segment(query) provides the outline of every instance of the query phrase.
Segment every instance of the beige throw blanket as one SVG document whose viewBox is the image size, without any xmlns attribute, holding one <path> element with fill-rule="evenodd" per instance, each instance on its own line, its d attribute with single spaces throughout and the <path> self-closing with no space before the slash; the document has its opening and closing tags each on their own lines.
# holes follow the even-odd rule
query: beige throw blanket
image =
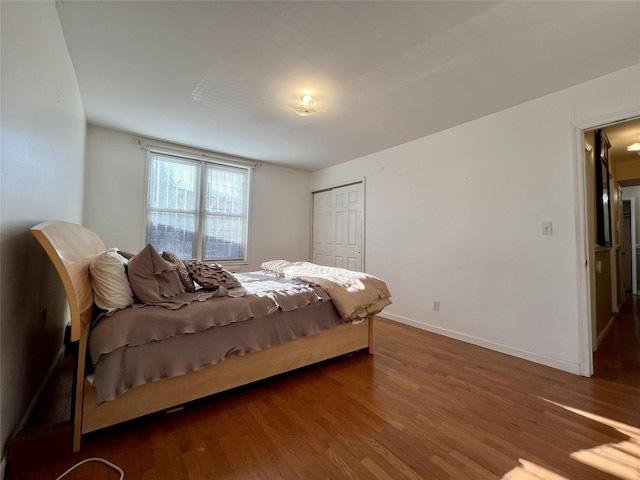
<svg viewBox="0 0 640 480">
<path fill-rule="evenodd" d="M 307 262 L 291 262 L 284 260 L 273 260 L 262 264 L 262 269 L 273 271 L 287 278 L 294 278 L 321 286 L 329 293 L 333 302 L 343 319 L 350 320 L 361 318 L 379 313 L 383 308 L 392 303 L 390 299 L 391 295 L 384 281 L 365 273 L 332 267 L 322 266 Z"/>
</svg>

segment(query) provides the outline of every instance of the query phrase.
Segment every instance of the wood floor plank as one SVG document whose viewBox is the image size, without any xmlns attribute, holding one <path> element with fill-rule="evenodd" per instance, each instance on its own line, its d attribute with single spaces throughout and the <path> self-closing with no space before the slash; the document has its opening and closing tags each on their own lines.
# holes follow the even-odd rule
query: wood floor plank
<svg viewBox="0 0 640 480">
<path fill-rule="evenodd" d="M 614 365 L 632 365 L 637 353 L 626 347 L 619 353 L 603 344 L 602 349 L 631 360 L 607 360 L 592 379 L 580 377 L 379 318 L 375 325 L 376 349 L 374 356 L 363 353 L 340 358 L 187 405 L 183 411 L 166 415 L 154 415 L 86 436 L 80 454 L 21 476 L 25 480 L 54 478 L 82 458 L 101 456 L 123 467 L 127 479 L 165 480 L 196 479 L 234 480 L 239 479 L 380 479 L 583 480 L 640 478 L 640 377 L 628 372 L 608 375 Z M 114 478 L 112 471 L 102 465 L 87 465 L 68 475 L 65 480 Z M 637 310 L 628 313 L 628 322 L 637 322 Z M 614 344 L 623 341 L 613 325 Z M 628 336 L 634 330 L 622 325 L 619 330 Z"/>
</svg>

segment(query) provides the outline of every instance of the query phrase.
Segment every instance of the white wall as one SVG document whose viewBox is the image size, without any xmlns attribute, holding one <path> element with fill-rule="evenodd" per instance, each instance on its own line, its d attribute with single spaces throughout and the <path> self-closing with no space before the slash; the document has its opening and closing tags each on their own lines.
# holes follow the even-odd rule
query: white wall
<svg viewBox="0 0 640 480">
<path fill-rule="evenodd" d="M 145 244 L 145 218 L 146 150 L 132 141 L 135 135 L 89 125 L 87 137 L 87 158 L 85 184 L 84 225 L 99 234 L 108 246 L 138 252 Z M 274 259 L 307 260 L 309 256 L 311 196 L 309 186 L 310 173 L 274 166 L 264 165 L 253 169 L 248 265 L 234 266 L 234 270 L 257 270 L 263 261 Z"/>
<path fill-rule="evenodd" d="M 51 263 L 30 233 L 28 228 L 43 221 L 54 220 L 82 221 L 82 207 L 84 155 L 86 123 L 75 74 L 66 48 L 54 2 L 18 2 L 2 1 L 1 6 L 1 141 L 1 191 L 0 223 L 1 305 L 0 309 L 1 393 L 0 453 L 4 456 L 10 440 L 23 418 L 61 348 L 66 316 L 66 299 Z"/>
<path fill-rule="evenodd" d="M 640 239 L 640 185 L 632 186 L 622 187 L 623 199 L 632 199 L 635 217 L 635 232 L 636 246 Z M 633 244 L 631 247 L 631 254 L 636 256 L 636 262 L 637 260 L 636 269 L 640 266 L 640 259 L 637 255 L 637 249 Z M 637 280 L 640 286 L 640 277 L 637 270 L 636 272 Z"/>
<path fill-rule="evenodd" d="M 366 175 L 366 271 L 386 280 L 391 290 L 394 304 L 384 310 L 387 317 L 569 371 L 579 373 L 578 265 L 585 259 L 576 249 L 576 194 L 574 125 L 583 125 L 614 116 L 624 118 L 635 112 L 640 115 L 640 68 L 636 66 L 403 145 L 313 173 L 312 190 Z M 542 236 L 542 221 L 553 221 L 553 235 Z M 432 311 L 432 301 L 440 300 L 440 312 Z"/>
<path fill-rule="evenodd" d="M 630 186 L 622 187 L 623 198 L 627 198 L 632 199 L 634 204 L 635 212 L 640 212 L 640 184 L 635 186 Z M 640 241 L 640 221 L 636 221 L 636 239 Z"/>
</svg>

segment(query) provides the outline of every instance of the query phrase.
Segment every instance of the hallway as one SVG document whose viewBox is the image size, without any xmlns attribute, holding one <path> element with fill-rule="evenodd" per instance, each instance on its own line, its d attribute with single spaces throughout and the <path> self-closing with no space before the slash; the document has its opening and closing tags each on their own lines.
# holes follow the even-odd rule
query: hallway
<svg viewBox="0 0 640 480">
<path fill-rule="evenodd" d="M 594 355 L 594 377 L 609 380 L 618 383 L 635 387 L 640 387 L 640 296 L 634 296 L 628 295 L 622 310 L 618 314 L 611 330 Z"/>
</svg>

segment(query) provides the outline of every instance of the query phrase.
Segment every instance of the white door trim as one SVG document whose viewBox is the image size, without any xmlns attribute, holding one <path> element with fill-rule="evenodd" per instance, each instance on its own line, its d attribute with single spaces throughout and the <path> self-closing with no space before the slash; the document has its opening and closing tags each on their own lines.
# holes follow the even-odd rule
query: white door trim
<svg viewBox="0 0 640 480">
<path fill-rule="evenodd" d="M 333 183 L 321 184 L 321 186 L 314 188 L 311 193 L 313 194 L 338 188 L 351 185 L 353 184 L 362 183 L 366 189 L 366 176 L 354 178 L 339 182 Z"/>
<path fill-rule="evenodd" d="M 590 281 L 594 278 L 591 272 L 594 263 L 593 246 L 593 240 L 589 234 L 587 218 L 588 209 L 586 184 L 587 178 L 584 136 L 584 131 L 589 129 L 574 127 L 574 142 L 575 146 L 574 165 L 575 172 L 574 183 L 576 214 L 576 247 L 578 317 L 579 367 L 580 375 L 588 377 L 592 376 L 593 372 L 592 335 L 591 336 L 592 315 L 591 300 L 592 299 Z"/>
<path fill-rule="evenodd" d="M 635 205 L 635 197 L 625 197 L 623 194 L 622 201 L 630 201 L 631 227 L 631 242 L 632 284 L 632 292 L 635 296 L 637 293 L 637 263 L 636 246 Z"/>
</svg>

